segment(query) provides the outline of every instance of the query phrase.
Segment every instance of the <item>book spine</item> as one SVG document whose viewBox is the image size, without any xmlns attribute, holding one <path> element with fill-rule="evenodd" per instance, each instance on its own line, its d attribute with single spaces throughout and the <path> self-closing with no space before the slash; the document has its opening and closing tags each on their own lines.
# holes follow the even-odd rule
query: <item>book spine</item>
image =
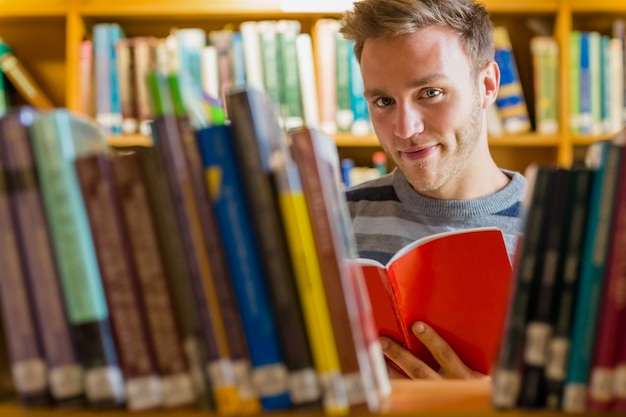
<svg viewBox="0 0 626 417">
<path fill-rule="evenodd" d="M 318 402 L 320 393 L 315 374 L 309 341 L 305 329 L 303 314 L 298 298 L 293 267 L 279 210 L 272 175 L 273 140 L 284 138 L 275 106 L 267 94 L 253 89 L 242 89 L 233 92 L 227 96 L 227 102 L 233 126 L 233 138 L 238 165 L 241 170 L 248 204 L 254 205 L 255 209 L 251 211 L 253 230 L 260 248 L 269 293 L 271 298 L 280 341 L 289 375 L 289 386 L 291 401 L 297 406 Z"/>
<path fill-rule="evenodd" d="M 116 44 L 124 38 L 124 34 L 122 29 L 118 23 L 110 23 L 108 26 L 108 44 L 107 51 L 109 55 L 110 98 L 112 121 L 111 119 L 112 127 L 111 134 L 118 135 L 122 133 L 123 119 L 120 86 L 120 79 L 118 59 Z"/>
<path fill-rule="evenodd" d="M 569 83 L 570 97 L 568 105 L 570 112 L 570 123 L 569 127 L 571 134 L 576 135 L 581 133 L 581 68 L 580 64 L 581 54 L 581 32 L 577 30 L 572 30 L 569 35 L 569 49 L 570 53 L 569 66 L 570 81 Z"/>
<path fill-rule="evenodd" d="M 263 67 L 263 81 L 264 89 L 272 98 L 276 106 L 281 106 L 281 87 L 280 80 L 282 75 L 281 70 L 283 65 L 280 65 L 278 52 L 279 48 L 277 37 L 277 22 L 272 20 L 264 20 L 257 23 L 257 27 L 260 45 L 261 62 Z"/>
<path fill-rule="evenodd" d="M 243 47 L 245 59 L 245 63 L 246 83 L 249 85 L 262 91 L 265 89 L 264 78 L 264 72 L 263 68 L 261 50 L 259 30 L 259 22 L 255 21 L 246 21 L 241 23 L 240 27 L 240 31 L 242 38 Z"/>
<path fill-rule="evenodd" d="M 202 347 L 204 343 L 202 328 L 198 311 L 194 302 L 193 288 L 191 284 L 190 271 L 185 259 L 185 255 L 171 195 L 167 187 L 163 163 L 157 149 L 153 146 L 146 147 L 132 147 L 131 149 L 138 154 L 141 163 L 151 207 L 154 212 L 156 229 L 172 297 L 187 359 L 193 379 L 196 397 L 200 406 L 204 408 L 214 408 L 213 399 L 209 391 L 208 379 L 205 371 L 206 353 Z"/>
<path fill-rule="evenodd" d="M 54 257 L 51 247 L 48 227 L 43 209 L 35 167 L 29 143 L 28 125 L 21 122 L 35 116 L 35 112 L 26 107 L 10 113 L 0 120 L 0 156 L 6 172 L 9 197 L 19 249 L 22 257 L 25 277 L 30 293 L 34 312 L 49 373 L 50 392 L 55 401 L 59 403 L 81 402 L 84 389 L 82 369 L 74 347 L 67 319 Z"/>
<path fill-rule="evenodd" d="M 62 109 L 35 118 L 30 131 L 46 215 L 51 232 L 52 244 L 60 275 L 64 300 L 79 354 L 84 367 L 87 399 L 93 406 L 118 404 L 123 401 L 123 384 L 108 320 L 109 316 L 91 233 L 73 162 L 73 134 L 71 128 L 71 115 Z"/>
<path fill-rule="evenodd" d="M 104 128 L 106 133 L 112 133 L 114 117 L 112 108 L 111 97 L 111 88 L 112 90 L 110 71 L 111 66 L 109 48 L 110 43 L 109 36 L 108 24 L 100 23 L 93 26 L 93 42 L 94 76 L 95 89 L 94 93 L 94 115 L 99 124 Z"/>
<path fill-rule="evenodd" d="M 533 68 L 535 91 L 535 124 L 537 133 L 550 134 L 554 134 L 558 132 L 559 125 L 557 112 L 558 108 L 558 61 L 559 47 L 555 38 L 550 36 L 534 36 L 531 40 L 531 50 L 533 62 Z"/>
<path fill-rule="evenodd" d="M 7 44 L 0 38 L 0 69 L 2 72 L 26 101 L 26 102 L 35 107 L 42 110 L 54 109 L 54 105 L 23 65 L 21 61 L 14 55 Z"/>
<path fill-rule="evenodd" d="M 138 124 L 136 94 L 134 78 L 135 67 L 133 50 L 134 48 L 134 39 L 130 38 L 122 38 L 114 46 L 115 50 L 118 79 L 118 85 L 121 116 L 122 117 L 121 126 L 121 132 L 125 134 L 132 134 L 138 132 Z"/>
<path fill-rule="evenodd" d="M 310 134 L 305 130 L 299 130 L 292 133 L 292 149 L 294 158 L 300 171 L 302 185 L 311 221 L 315 245 L 319 257 L 324 289 L 332 319 L 332 328 L 339 357 L 339 362 L 341 370 L 347 389 L 349 403 L 352 408 L 365 405 L 367 401 L 367 391 L 359 361 L 359 355 L 364 356 L 357 351 L 352 318 L 348 310 L 346 290 L 340 262 L 341 253 L 333 234 L 333 225 L 328 212 L 322 183 L 319 176 L 320 168 L 311 156 L 316 152 Z"/>
<path fill-rule="evenodd" d="M 147 319 L 149 337 L 155 353 L 157 368 L 162 381 L 164 407 L 171 408 L 189 405 L 195 401 L 193 387 L 189 371 L 189 366 L 183 351 L 182 341 L 177 323 L 155 230 L 152 211 L 149 204 L 145 185 L 137 155 L 131 152 L 118 155 L 112 159 L 112 168 L 116 186 L 119 193 L 123 220 L 128 233 L 130 251 L 136 268 L 141 296 Z"/>
<path fill-rule="evenodd" d="M 18 251 L 18 247 L 8 200 L 8 193 L 3 170 L 0 169 L 0 225 L 2 232 L 0 236 L 0 261 L 2 265 L 0 269 L 0 305 L 2 309 L 3 326 L 10 358 L 13 384 L 21 402 L 25 405 L 45 405 L 49 403 L 47 365 L 38 338 L 37 329 L 31 308 L 23 270 Z"/>
<path fill-rule="evenodd" d="M 535 278 L 537 253 L 542 237 L 542 228 L 549 197 L 548 193 L 549 187 L 550 170 L 543 167 L 537 167 L 531 191 L 532 195 L 523 227 L 524 231 L 520 241 L 514 262 L 514 273 L 515 281 L 512 287 L 513 289 L 500 349 L 494 368 L 493 375 L 494 380 L 491 401 L 494 407 L 500 409 L 511 409 L 516 406 L 521 388 L 521 376 L 520 371 L 527 317 L 532 295 L 536 293 L 534 289 L 537 282 Z"/>
<path fill-rule="evenodd" d="M 508 30 L 503 26 L 496 26 L 494 30 L 495 60 L 498 64 L 500 68 L 500 86 L 496 101 L 496 105 L 499 110 L 505 131 L 509 133 L 524 132 L 530 130 L 530 122 L 526 103 L 509 35 Z"/>
<path fill-rule="evenodd" d="M 574 319 L 572 331 L 572 342 L 563 397 L 563 410 L 568 411 L 585 411 L 591 358 L 593 348 L 603 279 L 608 250 L 609 234 L 612 227 L 612 216 L 618 180 L 619 169 L 622 158 L 623 147 L 609 142 L 601 142 L 602 161 L 592 185 L 586 234 L 587 238 L 584 243 L 580 269 L 578 293 L 587 295 L 578 297 L 574 313 Z"/>
<path fill-rule="evenodd" d="M 283 19 L 278 21 L 276 26 L 277 56 L 281 70 L 279 76 L 280 76 L 281 112 L 284 122 L 284 126 L 286 130 L 301 127 L 304 123 L 304 118 L 301 87 L 296 39 L 300 32 L 300 22 L 296 20 L 287 20 Z"/>
<path fill-rule="evenodd" d="M 133 37 L 132 55 L 133 69 L 132 76 L 136 108 L 137 128 L 138 132 L 149 137 L 151 135 L 149 123 L 151 119 L 150 99 L 145 79 L 149 71 L 155 66 L 156 58 L 156 46 L 157 40 L 153 37 Z"/>
<path fill-rule="evenodd" d="M 546 408 L 556 410 L 561 408 L 562 390 L 567 370 L 567 362 L 571 341 L 571 325 L 573 318 L 573 309 L 576 303 L 577 287 L 581 251 L 585 236 L 585 232 L 590 185 L 593 173 L 589 168 L 577 168 L 571 170 L 567 200 L 570 207 L 566 212 L 566 217 L 562 223 L 567 226 L 562 229 L 561 250 L 562 254 L 557 267 L 557 277 L 558 297 L 553 319 L 554 329 L 548 343 L 548 356 L 545 368 L 545 386 Z"/>
<path fill-rule="evenodd" d="M 296 39 L 296 43 L 298 66 L 301 94 L 302 98 L 303 122 L 305 126 L 315 127 L 319 127 L 319 106 L 317 92 L 317 84 L 315 76 L 315 66 L 312 41 L 311 35 L 307 33 L 299 33 Z"/>
<path fill-rule="evenodd" d="M 119 198 L 116 192 L 108 154 L 96 154 L 79 157 L 74 161 L 91 228 L 110 314 L 111 327 L 115 337 L 116 346 L 126 388 L 126 402 L 129 410 L 134 411 L 157 408 L 162 404 L 161 383 L 156 367 L 155 355 L 148 337 L 146 316 L 143 312 L 137 282 L 137 277 L 130 255 L 130 249 L 125 229 L 122 222 Z"/>
<path fill-rule="evenodd" d="M 368 103 L 363 95 L 364 89 L 363 79 L 360 70 L 360 65 L 354 53 L 349 53 L 349 59 L 348 66 L 350 74 L 349 82 L 350 102 L 352 113 L 354 118 L 350 129 L 351 133 L 358 136 L 367 134 L 371 132 L 370 125 Z M 349 48 L 351 52 L 353 50 L 354 42 L 349 42 Z"/>
<path fill-rule="evenodd" d="M 579 103 L 580 121 L 580 134 L 585 135 L 591 134 L 592 117 L 591 102 L 591 85 L 590 62 L 591 57 L 590 46 L 590 33 L 586 31 L 581 31 L 579 40 L 580 60 L 578 63 L 580 79 L 579 77 L 580 89 Z"/>
<path fill-rule="evenodd" d="M 543 408 L 545 404 L 545 381 L 544 374 L 547 357 L 549 340 L 553 332 L 553 311 L 556 301 L 556 276 L 560 247 L 561 229 L 568 226 L 562 223 L 565 212 L 569 170 L 561 169 L 556 171 L 551 175 L 548 194 L 550 196 L 546 204 L 546 212 L 544 219 L 542 246 L 537 249 L 537 272 L 538 278 L 537 293 L 534 297 L 535 301 L 529 306 L 527 320 L 524 345 L 520 395 L 518 401 L 518 406 L 526 408 Z"/>
<path fill-rule="evenodd" d="M 337 130 L 341 132 L 350 132 L 355 116 L 351 105 L 350 84 L 350 61 L 352 53 L 350 41 L 344 38 L 342 34 L 337 31 L 335 34 L 335 73 L 336 103 L 336 111 L 335 118 Z"/>
<path fill-rule="evenodd" d="M 78 60 L 79 64 L 78 72 L 79 78 L 77 84 L 77 88 L 78 90 L 76 95 L 77 101 L 77 113 L 86 116 L 93 116 L 93 96 L 94 90 L 93 81 L 93 62 L 94 58 L 93 53 L 93 39 L 87 39 L 80 42 L 78 53 Z"/>
<path fill-rule="evenodd" d="M 319 118 L 320 122 L 319 126 L 322 131 L 327 134 L 335 134 L 337 130 L 337 124 L 335 118 L 337 109 L 336 68 L 336 33 L 339 27 L 339 21 L 336 19 L 322 18 L 315 22 L 312 34 L 314 57 L 315 73 L 317 77 L 317 97 L 319 101 Z"/>
</svg>

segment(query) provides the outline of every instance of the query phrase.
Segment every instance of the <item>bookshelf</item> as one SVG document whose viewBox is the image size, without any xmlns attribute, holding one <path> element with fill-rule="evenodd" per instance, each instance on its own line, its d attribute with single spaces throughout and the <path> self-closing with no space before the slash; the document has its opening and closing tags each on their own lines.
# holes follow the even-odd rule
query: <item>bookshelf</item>
<svg viewBox="0 0 626 417">
<path fill-rule="evenodd" d="M 277 18 L 294 18 L 301 22 L 303 31 L 310 32 L 316 19 L 340 16 L 342 2 L 314 2 L 319 10 L 296 9 L 302 2 L 290 2 L 290 11 L 285 11 L 286 2 L 282 0 L 215 0 L 211 1 L 195 0 L 172 1 L 166 0 L 34 0 L 27 2 L 16 0 L 1 0 L 0 5 L 0 34 L 8 43 L 56 105 L 76 109 L 77 97 L 78 45 L 81 40 L 90 35 L 94 23 L 115 21 L 120 23 L 128 36 L 148 35 L 163 36 L 173 27 L 198 26 L 207 30 L 223 28 L 227 24 L 237 25 L 243 21 Z M 528 0 L 517 2 L 498 0 L 485 0 L 484 3 L 492 15 L 494 23 L 505 25 L 509 30 L 531 119 L 534 115 L 532 70 L 529 42 L 531 36 L 539 31 L 546 31 L 556 37 L 561 49 L 559 72 L 559 103 L 569 103 L 567 62 L 569 55 L 567 36 L 571 29 L 593 29 L 609 34 L 612 19 L 626 16 L 626 3 L 606 0 L 590 2 L 583 0 Z M 530 162 L 555 163 L 568 166 L 579 160 L 587 145 L 600 137 L 578 137 L 571 135 L 567 128 L 569 118 L 567 106 L 561 105 L 559 109 L 560 131 L 555 135 L 541 135 L 533 133 L 490 138 L 492 150 L 497 163 L 504 167 L 522 171 Z M 369 163 L 371 154 L 379 145 L 374 135 L 356 136 L 339 133 L 336 137 L 341 156 L 349 156 L 365 164 Z"/>
<path fill-rule="evenodd" d="M 128 36 L 150 35 L 163 36 L 174 26 L 198 26 L 207 29 L 218 29 L 229 23 L 236 25 L 244 20 L 282 17 L 298 19 L 302 24 L 302 31 L 310 31 L 316 20 L 325 17 L 339 17 L 339 11 L 285 12 L 279 0 L 0 0 L 0 34 L 53 101 L 55 105 L 75 109 L 77 104 L 78 43 L 90 34 L 94 23 L 116 21 L 123 26 Z M 607 33 L 614 18 L 626 16 L 626 3 L 609 0 L 524 0 L 517 2 L 502 0 L 483 0 L 497 24 L 506 25 L 510 31 L 527 102 L 533 115 L 532 75 L 528 42 L 536 25 L 547 28 L 557 39 L 561 48 L 559 79 L 559 99 L 562 104 L 569 102 L 567 62 L 569 56 L 567 36 L 571 28 L 592 28 Z M 434 409 L 442 416 L 455 414 L 462 410 L 467 415 L 498 415 L 490 410 L 488 401 L 489 387 L 487 382 L 448 381 L 444 384 L 416 381 L 395 381 L 393 394 L 386 411 L 391 414 L 413 411 L 420 415 L 431 415 Z M 600 136 L 579 137 L 571 135 L 566 127 L 569 116 L 567 106 L 561 106 L 559 111 L 560 133 L 553 135 L 531 133 L 489 138 L 495 158 L 504 167 L 522 171 L 529 162 L 556 163 L 567 166 L 580 159 L 585 148 L 595 141 L 604 138 Z M 357 136 L 338 133 L 335 137 L 342 156 L 354 156 L 357 161 L 369 162 L 369 155 L 379 147 L 375 135 Z M 26 410 L 14 403 L 0 403 L 0 415 L 10 417 L 43 417 L 63 415 L 64 411 Z M 136 136 L 123 140 L 141 144 L 149 142 L 146 137 Z M 185 411 L 176 413 L 184 416 L 207 415 L 203 411 Z M 78 417 L 96 415 L 89 411 L 76 410 L 71 413 Z M 112 411 L 98 414 L 106 416 L 129 415 L 123 411 Z M 506 413 L 514 417 L 529 414 L 520 411 Z M 111 139 L 113 146 L 122 146 L 121 139 Z M 143 415 L 163 415 L 161 411 Z M 548 412 L 535 415 L 557 415 Z"/>
</svg>

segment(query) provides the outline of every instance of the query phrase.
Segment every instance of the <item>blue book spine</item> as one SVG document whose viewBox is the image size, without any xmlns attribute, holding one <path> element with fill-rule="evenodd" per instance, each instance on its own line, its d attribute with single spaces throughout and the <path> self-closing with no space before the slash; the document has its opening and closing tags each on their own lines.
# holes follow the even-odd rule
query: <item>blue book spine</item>
<svg viewBox="0 0 626 417">
<path fill-rule="evenodd" d="M 97 121 L 104 129 L 107 134 L 112 132 L 112 119 L 113 121 L 111 96 L 110 53 L 108 48 L 109 42 L 109 37 L 108 24 L 101 23 L 93 26 L 93 34 L 94 74 L 95 92 L 95 117 Z"/>
<path fill-rule="evenodd" d="M 590 48 L 590 36 L 589 32 L 580 32 L 580 106 L 579 110 L 580 114 L 580 134 L 587 135 L 591 134 L 592 130 L 591 87 Z"/>
<path fill-rule="evenodd" d="M 284 364 L 274 317 L 272 313 L 269 295 L 263 274 L 263 269 L 245 200 L 243 185 L 238 171 L 229 126 L 219 125 L 201 129 L 196 133 L 207 181 L 219 226 L 219 231 L 224 245 L 236 299 L 241 317 L 251 361 L 253 378 L 263 406 L 264 410 L 275 410 L 288 408 L 291 404 L 286 384 L 287 370 Z"/>
<path fill-rule="evenodd" d="M 563 410 L 568 411 L 585 411 L 586 405 L 588 378 L 595 338 L 595 330 L 601 297 L 605 266 L 612 225 L 612 217 L 623 147 L 609 142 L 600 142 L 601 150 L 601 159 L 592 184 L 587 224 L 579 274 L 578 299 L 575 307 L 570 356 L 568 360 L 568 368 L 564 391 Z"/>
<path fill-rule="evenodd" d="M 111 127 L 112 133 L 118 135 L 122 133 L 122 109 L 119 76 L 118 60 L 117 56 L 116 45 L 117 41 L 123 38 L 124 34 L 121 28 L 118 24 L 108 24 L 108 30 L 109 34 L 108 38 L 109 44 L 108 49 L 110 60 L 110 72 L 111 88 L 110 93 L 112 121 L 112 125 Z"/>
</svg>

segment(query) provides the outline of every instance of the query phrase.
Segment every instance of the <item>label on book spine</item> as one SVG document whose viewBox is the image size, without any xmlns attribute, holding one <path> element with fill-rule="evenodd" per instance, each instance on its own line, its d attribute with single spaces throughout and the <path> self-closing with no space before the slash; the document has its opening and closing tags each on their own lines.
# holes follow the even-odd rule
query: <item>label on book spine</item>
<svg viewBox="0 0 626 417">
<path fill-rule="evenodd" d="M 614 379 L 613 383 L 614 385 L 613 389 L 616 397 L 621 398 L 626 398 L 626 363 L 617 367 L 615 371 Z"/>
<path fill-rule="evenodd" d="M 344 376 L 344 383 L 345 383 L 348 400 L 350 405 L 364 404 L 367 399 L 366 391 L 365 387 L 363 383 L 363 378 L 359 371 L 354 373 L 346 374 Z"/>
<path fill-rule="evenodd" d="M 162 383 L 164 398 L 164 405 L 167 407 L 175 407 L 191 403 L 195 400 L 193 384 L 190 375 L 187 373 L 180 373 L 178 374 L 173 374 L 163 378 Z"/>
<path fill-rule="evenodd" d="M 330 412 L 336 412 L 338 415 L 340 410 L 348 410 L 349 406 L 345 383 L 340 372 L 335 371 L 320 373 L 320 382 L 323 393 L 323 406 L 324 410 L 328 410 Z"/>
<path fill-rule="evenodd" d="M 316 373 L 312 368 L 305 369 L 290 373 L 288 377 L 288 388 L 290 397 L 294 403 L 304 403 L 317 400 L 321 395 Z"/>
<path fill-rule="evenodd" d="M 14 383 L 17 391 L 21 393 L 36 392 L 46 389 L 47 385 L 47 380 L 46 376 L 47 370 L 45 362 L 43 360 L 35 359 L 30 360 L 21 361 L 12 365 L 12 374 Z"/>
<path fill-rule="evenodd" d="M 254 368 L 252 372 L 252 377 L 254 386 L 261 397 L 269 397 L 284 394 L 287 390 L 287 370 L 285 366 L 280 364 L 275 364 L 273 365 L 265 365 Z"/>
<path fill-rule="evenodd" d="M 524 354 L 524 359 L 528 365 L 539 366 L 545 365 L 547 357 L 547 351 L 548 341 L 552 332 L 552 326 L 546 323 L 533 322 L 535 323 L 529 323 L 526 332 L 526 342 Z"/>
<path fill-rule="evenodd" d="M 564 390 L 563 406 L 563 410 L 569 412 L 583 412 L 586 410 L 587 394 L 587 388 L 586 384 L 582 383 L 569 383 Z"/>
<path fill-rule="evenodd" d="M 141 377 L 139 378 L 134 378 L 126 381 L 126 387 L 127 403 L 129 411 L 137 411 L 154 408 L 158 406 L 162 403 L 162 389 L 159 377 Z"/>
<path fill-rule="evenodd" d="M 594 400 L 602 402 L 609 402 L 613 397 L 613 385 L 614 373 L 612 369 L 608 368 L 597 368 L 592 371 L 590 378 L 589 393 Z"/>
<path fill-rule="evenodd" d="M 559 337 L 555 337 L 549 342 L 548 351 L 548 355 L 549 359 L 546 368 L 545 373 L 547 378 L 552 380 L 563 381 L 566 376 L 567 359 L 568 359 L 570 347 L 570 342 L 567 338 Z"/>
<path fill-rule="evenodd" d="M 83 390 L 83 374 L 82 367 L 78 365 L 69 365 L 67 366 L 62 366 L 51 369 L 49 377 L 51 392 L 54 398 L 60 399 L 72 397 L 80 395 Z"/>
<path fill-rule="evenodd" d="M 227 359 L 221 359 L 219 360 L 213 361 L 208 364 L 208 374 L 209 374 L 213 389 L 215 389 L 227 386 L 235 386 L 235 375 L 231 360 Z"/>
<path fill-rule="evenodd" d="M 112 399 L 120 400 L 124 398 L 124 387 L 122 375 L 119 367 L 113 366 L 106 366 L 108 367 L 103 367 L 87 370 L 85 376 L 86 394 L 89 402 L 97 402 Z"/>
<path fill-rule="evenodd" d="M 239 360 L 234 362 L 233 366 L 234 370 L 235 381 L 240 399 L 244 401 L 255 399 L 257 398 L 257 394 L 255 389 L 250 378 L 251 372 L 250 364 L 248 360 Z"/>
<path fill-rule="evenodd" d="M 519 372 L 512 370 L 514 371 L 502 369 L 497 372 L 495 380 L 498 382 L 493 385 L 493 404 L 499 408 L 512 408 L 516 405 L 516 401 L 520 390 L 521 384 Z"/>
</svg>

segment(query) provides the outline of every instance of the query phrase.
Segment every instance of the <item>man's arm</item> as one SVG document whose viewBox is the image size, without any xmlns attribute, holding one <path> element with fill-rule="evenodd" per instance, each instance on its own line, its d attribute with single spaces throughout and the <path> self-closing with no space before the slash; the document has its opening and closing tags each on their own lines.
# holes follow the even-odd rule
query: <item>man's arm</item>
<svg viewBox="0 0 626 417">
<path fill-rule="evenodd" d="M 439 379 L 443 378 L 458 379 L 474 379 L 487 377 L 485 375 L 475 371 L 466 366 L 448 344 L 429 326 L 422 322 L 416 322 L 411 326 L 411 330 L 420 341 L 425 345 L 440 365 L 440 369 L 438 372 L 432 369 L 425 363 L 416 357 L 396 342 L 389 338 L 385 337 L 380 338 L 385 356 L 392 361 L 412 379 Z M 395 377 L 402 375 L 396 370 L 390 367 L 390 376 Z"/>
</svg>

